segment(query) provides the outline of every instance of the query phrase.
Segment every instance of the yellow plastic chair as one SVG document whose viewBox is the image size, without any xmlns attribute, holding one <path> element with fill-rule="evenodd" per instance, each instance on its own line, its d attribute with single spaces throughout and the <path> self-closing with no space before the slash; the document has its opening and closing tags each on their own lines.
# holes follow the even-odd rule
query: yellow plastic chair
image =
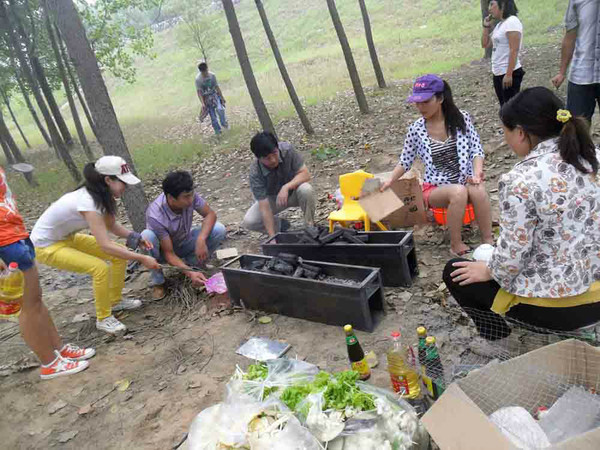
<svg viewBox="0 0 600 450">
<path fill-rule="evenodd" d="M 339 176 L 340 189 L 344 199 L 342 209 L 332 212 L 329 216 L 329 231 L 333 233 L 335 222 L 341 223 L 342 227 L 346 227 L 346 222 L 363 222 L 365 231 L 370 231 L 370 226 L 371 222 L 367 214 L 361 206 L 358 201 L 365 180 L 375 176 L 362 170 L 357 171 Z M 387 228 L 380 222 L 376 222 L 377 226 L 383 231 L 387 231 Z"/>
</svg>

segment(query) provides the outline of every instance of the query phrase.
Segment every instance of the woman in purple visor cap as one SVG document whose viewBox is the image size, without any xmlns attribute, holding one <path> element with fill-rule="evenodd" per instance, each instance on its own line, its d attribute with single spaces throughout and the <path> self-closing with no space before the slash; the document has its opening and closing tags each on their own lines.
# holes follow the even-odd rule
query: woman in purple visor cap
<svg viewBox="0 0 600 450">
<path fill-rule="evenodd" d="M 384 184 L 384 189 L 410 169 L 417 155 L 425 165 L 423 196 L 427 208 L 448 208 L 447 221 L 449 228 L 451 243 L 451 254 L 459 256 L 463 256 L 473 250 L 463 242 L 461 234 L 463 217 L 468 203 L 472 204 L 482 237 L 483 243 L 493 244 L 490 203 L 484 184 L 484 175 L 483 166 L 484 154 L 479 137 L 467 112 L 459 110 L 454 103 L 450 87 L 447 82 L 435 75 L 430 74 L 418 78 L 413 87 L 413 93 L 407 101 L 415 104 L 422 116 L 409 127 L 400 160 L 393 172 L 390 181 Z"/>
</svg>

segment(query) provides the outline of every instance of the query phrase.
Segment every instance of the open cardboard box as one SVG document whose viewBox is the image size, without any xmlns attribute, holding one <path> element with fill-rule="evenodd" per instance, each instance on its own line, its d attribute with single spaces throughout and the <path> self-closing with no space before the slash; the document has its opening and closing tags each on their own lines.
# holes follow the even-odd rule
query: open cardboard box
<svg viewBox="0 0 600 450">
<path fill-rule="evenodd" d="M 392 184 L 389 192 L 380 193 L 378 192 L 360 198 L 360 204 L 370 216 L 377 216 L 375 220 L 379 220 L 381 215 L 381 211 L 385 211 L 387 215 L 380 219 L 391 228 L 397 228 L 412 227 L 418 224 L 422 224 L 427 222 L 423 201 L 421 184 L 419 171 L 413 168 Z M 383 183 L 390 179 L 392 172 L 374 174 L 374 177 Z M 392 191 L 396 198 L 389 199 Z"/>
<path fill-rule="evenodd" d="M 517 449 L 488 418 L 490 414 L 505 406 L 521 406 L 533 414 L 539 406 L 550 407 L 571 385 L 577 385 L 600 392 L 600 350 L 579 340 L 570 339 L 535 350 L 513 359 L 477 370 L 451 385 L 424 416 L 422 420 L 428 432 L 441 449 L 476 450 Z M 600 450 L 600 427 L 546 448 L 554 450 Z"/>
</svg>

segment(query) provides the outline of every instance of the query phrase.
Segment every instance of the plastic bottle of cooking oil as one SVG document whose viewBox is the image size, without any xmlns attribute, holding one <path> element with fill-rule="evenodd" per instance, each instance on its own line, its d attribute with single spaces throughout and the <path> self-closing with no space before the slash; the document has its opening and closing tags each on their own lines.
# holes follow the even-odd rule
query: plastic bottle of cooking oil
<svg viewBox="0 0 600 450">
<path fill-rule="evenodd" d="M 19 268 L 17 263 L 13 262 L 9 264 L 7 271 L 0 272 L 0 318 L 12 320 L 16 319 L 20 313 L 23 293 L 24 279 L 23 274 Z"/>
<path fill-rule="evenodd" d="M 408 399 L 416 399 L 420 397 L 421 393 L 419 378 L 414 365 L 415 360 L 414 353 L 410 347 L 402 341 L 400 332 L 396 331 L 391 334 L 392 340 L 392 344 L 387 354 L 388 369 L 394 391 L 400 394 L 401 397 Z"/>
</svg>

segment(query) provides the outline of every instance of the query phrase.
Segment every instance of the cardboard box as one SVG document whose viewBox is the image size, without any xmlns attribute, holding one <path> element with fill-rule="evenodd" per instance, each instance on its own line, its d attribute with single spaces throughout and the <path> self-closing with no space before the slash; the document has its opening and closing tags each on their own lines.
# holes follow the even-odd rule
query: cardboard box
<svg viewBox="0 0 600 450">
<path fill-rule="evenodd" d="M 505 406 L 521 406 L 533 415 L 539 406 L 550 407 L 572 384 L 600 391 L 600 350 L 581 341 L 570 339 L 538 349 L 513 359 L 477 370 L 451 385 L 424 416 L 422 422 L 440 449 L 475 450 L 517 449 L 487 417 L 495 411 Z M 600 427 L 546 448 L 554 450 L 600 450 Z"/>
<path fill-rule="evenodd" d="M 397 228 L 412 227 L 418 224 L 422 224 L 427 223 L 426 215 L 422 195 L 422 191 L 419 171 L 413 168 L 392 184 L 390 188 L 396 195 L 399 201 L 394 203 L 398 208 L 381 220 L 391 228 Z M 382 182 L 388 181 L 392 173 L 390 172 L 373 175 Z M 386 202 L 385 198 L 381 197 L 380 202 Z M 381 209 L 386 211 L 387 206 Z"/>
</svg>

